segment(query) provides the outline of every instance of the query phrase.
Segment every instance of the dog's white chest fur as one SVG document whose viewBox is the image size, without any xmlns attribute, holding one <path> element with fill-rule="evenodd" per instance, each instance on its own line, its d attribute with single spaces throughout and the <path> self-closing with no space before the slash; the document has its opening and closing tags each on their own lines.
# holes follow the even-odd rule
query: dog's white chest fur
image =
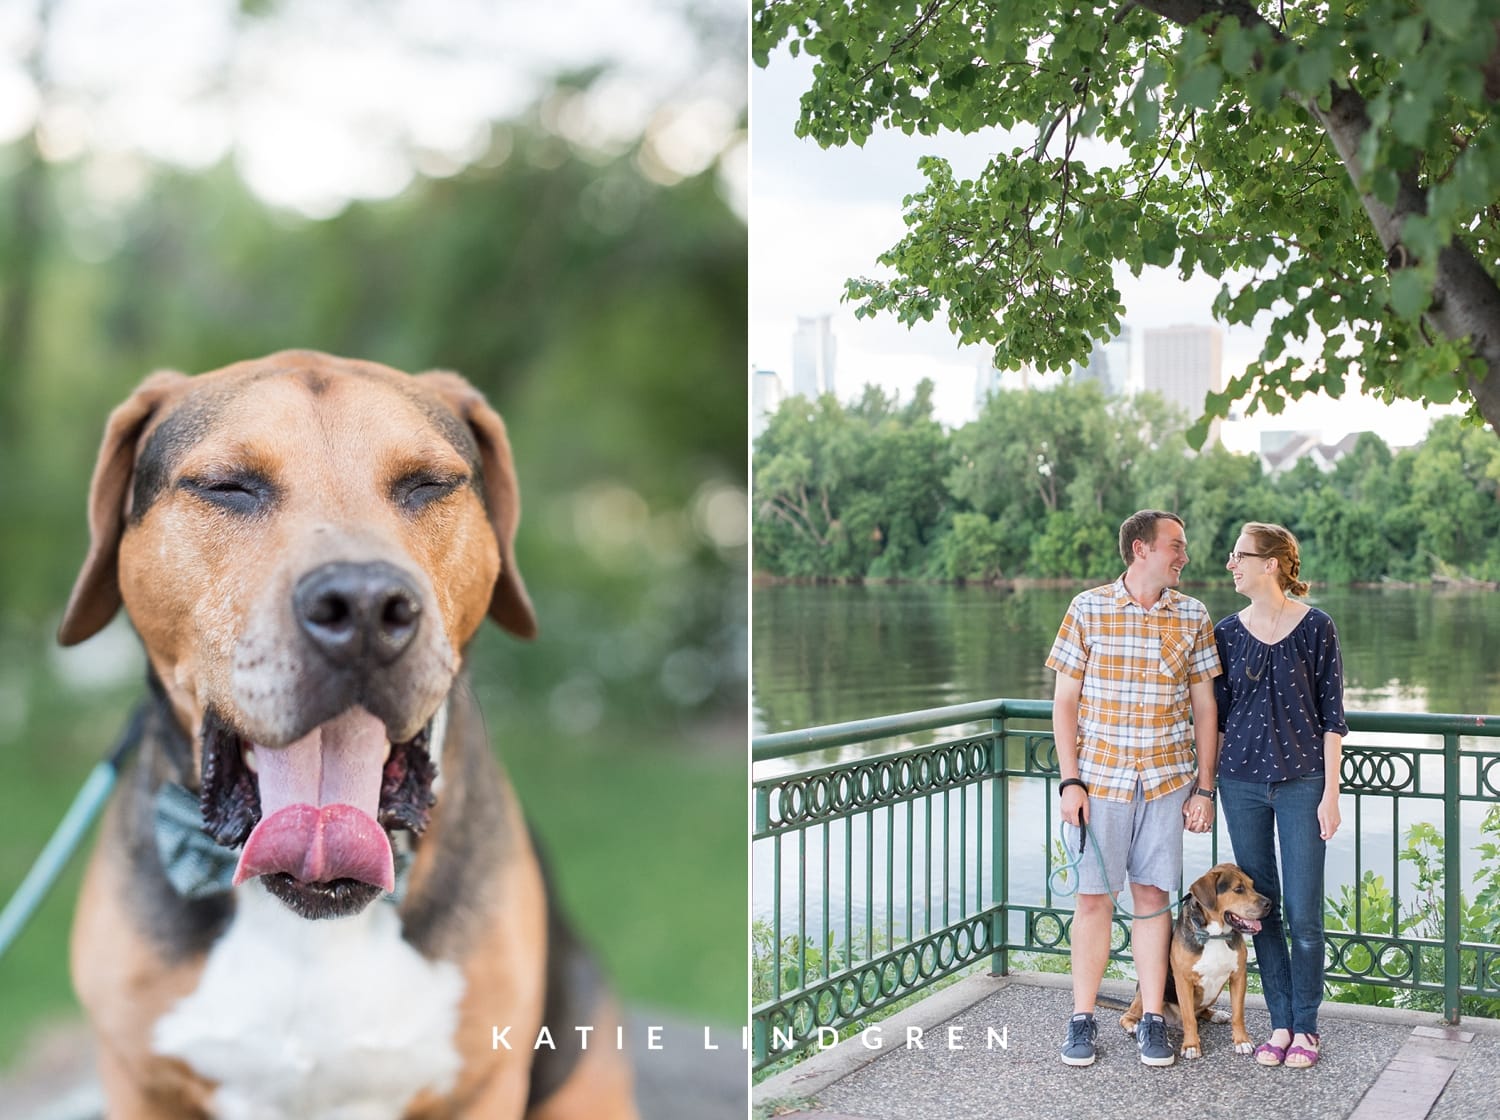
<svg viewBox="0 0 1500 1120">
<path fill-rule="evenodd" d="M 1204 1004 L 1211 1003 L 1222 991 L 1229 978 L 1238 966 L 1238 955 L 1226 940 L 1212 938 L 1206 942 L 1202 953 L 1193 968 L 1199 982 L 1203 995 Z M 1209 934 L 1223 934 L 1225 930 L 1219 922 L 1210 922 L 1207 927 Z"/>
<path fill-rule="evenodd" d="M 231 925 L 211 951 L 198 987 L 157 1022 L 153 1040 L 157 1053 L 181 1059 L 200 1075 L 217 1083 L 215 1110 L 220 1120 L 293 1120 L 315 1116 L 329 1120 L 397 1120 L 409 1099 L 426 1087 L 442 1092 L 452 1087 L 461 1061 L 453 1043 L 464 979 L 456 964 L 426 960 L 401 938 L 396 909 L 383 901 L 350 918 L 310 922 L 291 914 L 255 880 L 236 891 L 237 911 Z"/>
</svg>

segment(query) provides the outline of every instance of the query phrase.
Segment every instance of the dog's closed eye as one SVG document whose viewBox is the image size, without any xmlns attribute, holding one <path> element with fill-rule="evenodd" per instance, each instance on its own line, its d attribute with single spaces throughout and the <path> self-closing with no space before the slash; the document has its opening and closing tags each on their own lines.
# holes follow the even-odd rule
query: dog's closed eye
<svg viewBox="0 0 1500 1120">
<path fill-rule="evenodd" d="M 179 483 L 179 487 L 226 511 L 241 516 L 254 516 L 270 508 L 278 498 L 278 491 L 271 481 L 257 472 L 245 471 L 197 477 L 184 477 Z"/>
<path fill-rule="evenodd" d="M 418 512 L 453 493 L 469 481 L 464 475 L 441 474 L 423 470 L 407 475 L 397 480 L 391 487 L 392 500 L 401 508 L 409 512 Z"/>
</svg>

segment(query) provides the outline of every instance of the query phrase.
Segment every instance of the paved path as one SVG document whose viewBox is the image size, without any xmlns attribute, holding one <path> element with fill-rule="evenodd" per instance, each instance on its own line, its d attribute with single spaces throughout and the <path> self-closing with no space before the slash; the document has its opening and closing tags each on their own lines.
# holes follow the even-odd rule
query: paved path
<svg viewBox="0 0 1500 1120">
<path fill-rule="evenodd" d="M 677 1017 L 636 1010 L 628 1015 L 624 1045 L 635 1066 L 637 1099 L 644 1120 L 745 1120 L 747 1113 L 748 1059 L 741 1030 L 722 1026 L 706 1027 Z M 34 1046 L 20 1069 L 0 1079 L 0 1120 L 99 1120 L 102 1104 L 94 1075 L 92 1046 L 83 1025 L 69 1022 L 52 1030 Z M 661 1028 L 655 1035 L 647 1035 L 651 1027 Z"/>
<path fill-rule="evenodd" d="M 1314 1069 L 1265 1068 L 1234 1052 L 1228 1024 L 1203 1026 L 1204 1057 L 1160 1070 L 1140 1064 L 1132 1038 L 1117 1026 L 1118 1011 L 1100 1006 L 1099 1060 L 1091 1068 L 1069 1069 L 1057 1057 L 1072 1001 L 1067 975 L 1017 974 L 1003 979 L 976 974 L 880 1024 L 879 1050 L 854 1037 L 755 1087 L 756 1115 L 806 1116 L 813 1120 L 1063 1120 L 1084 1116 L 1148 1115 L 1203 1119 L 1269 1117 L 1291 1120 L 1479 1120 L 1500 1118 L 1500 1022 L 1466 1019 L 1460 1032 L 1441 1031 L 1435 1015 L 1324 1002 L 1321 1018 L 1324 1056 Z M 1253 995 L 1247 1003 L 1247 1027 L 1258 1042 L 1270 1032 L 1263 1001 Z M 1107 980 L 1102 993 L 1123 1002 L 1133 991 L 1128 983 Z"/>
</svg>

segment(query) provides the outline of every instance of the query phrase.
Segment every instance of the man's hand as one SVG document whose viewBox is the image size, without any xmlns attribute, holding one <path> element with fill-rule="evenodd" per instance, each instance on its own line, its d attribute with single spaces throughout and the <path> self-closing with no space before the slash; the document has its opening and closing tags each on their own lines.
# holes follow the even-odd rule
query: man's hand
<svg viewBox="0 0 1500 1120">
<path fill-rule="evenodd" d="M 1088 822 L 1088 798 L 1084 787 L 1073 785 L 1064 790 L 1061 795 L 1061 810 L 1064 821 L 1076 827 L 1081 827 Z"/>
</svg>

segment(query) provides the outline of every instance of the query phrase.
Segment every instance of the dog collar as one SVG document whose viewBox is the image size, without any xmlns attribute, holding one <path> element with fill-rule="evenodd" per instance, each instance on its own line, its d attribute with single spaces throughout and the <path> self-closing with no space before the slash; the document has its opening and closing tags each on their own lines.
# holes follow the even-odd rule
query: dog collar
<svg viewBox="0 0 1500 1120">
<path fill-rule="evenodd" d="M 1232 939 L 1238 931 L 1233 930 L 1218 934 L 1209 933 L 1206 929 L 1201 928 L 1193 930 L 1194 947 L 1201 948 L 1210 940 L 1222 940 L 1227 941 Z"/>
<path fill-rule="evenodd" d="M 196 901 L 229 894 L 239 857 L 238 849 L 225 848 L 204 831 L 199 796 L 177 783 L 166 782 L 159 787 L 155 799 L 154 828 L 156 847 L 165 876 L 176 893 L 183 898 Z M 384 899 L 397 905 L 404 899 L 412 856 L 410 845 L 394 844 L 395 890 Z"/>
</svg>

